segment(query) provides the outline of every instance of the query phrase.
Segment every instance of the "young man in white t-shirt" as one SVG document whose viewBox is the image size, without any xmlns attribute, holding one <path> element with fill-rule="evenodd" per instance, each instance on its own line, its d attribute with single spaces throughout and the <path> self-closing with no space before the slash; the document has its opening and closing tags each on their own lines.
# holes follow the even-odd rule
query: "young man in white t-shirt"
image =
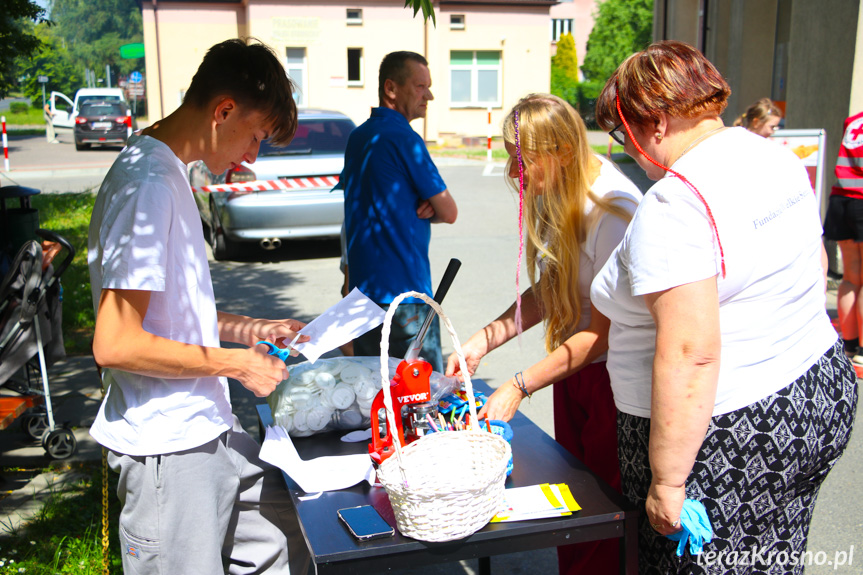
<svg viewBox="0 0 863 575">
<path fill-rule="evenodd" d="M 258 459 L 259 445 L 244 432 L 232 412 L 226 377 L 232 377 L 260 397 L 268 396 L 287 375 L 284 363 L 254 344 L 263 339 L 277 344 L 304 326 L 295 320 L 261 320 L 216 311 L 201 222 L 186 175 L 186 163 L 201 159 L 216 174 L 256 158 L 261 140 L 287 145 L 297 128 L 297 114 L 289 79 L 275 54 L 264 45 L 229 39 L 209 49 L 179 109 L 132 137 L 111 168 L 99 191 L 91 221 L 88 246 L 92 292 L 97 311 L 93 349 L 96 362 L 102 367 L 107 394 L 90 434 L 109 450 L 109 464 L 120 474 L 118 495 L 123 505 L 119 532 L 125 573 L 289 573 L 288 540 L 297 532 L 289 499 L 276 470 Z M 290 559 L 296 573 L 305 573 L 306 555 L 292 548 Z M 242 349 L 221 349 L 220 340 L 244 344 Z"/>
</svg>

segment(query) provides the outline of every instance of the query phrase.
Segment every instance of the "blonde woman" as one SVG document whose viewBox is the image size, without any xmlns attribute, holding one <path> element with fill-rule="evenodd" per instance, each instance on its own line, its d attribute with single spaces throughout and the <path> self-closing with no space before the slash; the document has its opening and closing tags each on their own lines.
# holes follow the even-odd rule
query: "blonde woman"
<svg viewBox="0 0 863 575">
<path fill-rule="evenodd" d="M 743 126 L 748 130 L 765 138 L 769 138 L 778 127 L 783 116 L 780 108 L 770 98 L 762 98 L 749 107 L 742 115 L 735 120 L 734 126 Z"/>
<path fill-rule="evenodd" d="M 482 357 L 537 323 L 544 322 L 547 357 L 505 382 L 491 396 L 479 415 L 506 421 L 513 417 L 523 399 L 553 383 L 555 439 L 616 489 L 620 489 L 616 436 L 616 413 L 605 364 L 609 322 L 592 308 L 589 298 L 590 283 L 620 241 L 642 193 L 614 164 L 591 151 L 582 119 L 568 103 L 550 94 L 532 94 L 522 99 L 506 117 L 503 127 L 505 146 L 510 155 L 507 180 L 519 193 L 522 203 L 530 286 L 503 314 L 472 336 L 463 346 L 468 369 L 473 375 Z M 559 548 L 560 573 L 617 573 L 617 552 L 615 543 L 593 543 Z M 446 374 L 459 374 L 458 363 L 454 354 L 449 357 Z"/>
</svg>

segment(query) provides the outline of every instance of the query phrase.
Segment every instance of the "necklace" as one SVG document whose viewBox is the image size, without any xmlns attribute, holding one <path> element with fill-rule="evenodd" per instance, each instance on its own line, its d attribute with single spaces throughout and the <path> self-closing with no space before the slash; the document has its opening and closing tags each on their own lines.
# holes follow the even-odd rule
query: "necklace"
<svg viewBox="0 0 863 575">
<path fill-rule="evenodd" d="M 689 151 L 697 144 L 711 135 L 720 131 L 726 129 L 726 126 L 721 126 L 703 134 L 691 142 L 684 151 L 680 154 L 675 162 L 678 160 Z"/>
</svg>

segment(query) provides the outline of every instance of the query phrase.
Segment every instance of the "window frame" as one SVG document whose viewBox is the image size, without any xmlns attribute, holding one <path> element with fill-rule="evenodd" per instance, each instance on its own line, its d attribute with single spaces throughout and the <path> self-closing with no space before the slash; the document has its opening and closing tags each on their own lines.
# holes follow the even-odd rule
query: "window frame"
<svg viewBox="0 0 863 575">
<path fill-rule="evenodd" d="M 451 50 L 449 67 L 450 77 L 450 109 L 461 109 L 478 108 L 485 109 L 489 107 L 496 108 L 502 107 L 502 86 L 503 64 L 503 54 L 501 50 Z M 482 102 L 477 100 L 479 87 L 479 72 L 493 70 L 497 72 L 496 100 Z M 453 86 L 452 75 L 454 71 L 469 71 L 471 76 L 471 100 L 467 102 L 456 101 L 453 96 Z M 452 63 L 452 57 L 455 52 L 471 52 L 473 62 L 469 65 Z M 496 53 L 498 57 L 497 65 L 479 64 L 477 54 L 482 52 Z"/>
<path fill-rule="evenodd" d="M 346 8 L 346 24 L 349 26 L 363 26 L 363 8 Z M 353 11 L 356 15 L 352 16 Z"/>
<path fill-rule="evenodd" d="M 346 55 L 347 59 L 347 68 L 345 77 L 347 82 L 347 86 L 352 87 L 360 87 L 364 86 L 364 49 L 361 47 L 348 47 Z M 359 79 L 351 80 L 350 76 L 351 66 L 351 55 L 352 51 L 358 52 L 359 54 L 357 65 L 357 69 L 359 74 Z"/>
<path fill-rule="evenodd" d="M 465 14 L 450 14 L 450 30 L 466 30 L 466 19 Z M 460 22 L 453 20 L 461 18 Z"/>
<path fill-rule="evenodd" d="M 299 69 L 300 77 L 298 96 L 295 100 L 298 107 L 308 107 L 308 96 L 306 92 L 308 85 L 308 49 L 304 46 L 285 46 L 285 58 L 284 65 L 286 73 L 293 81 L 296 75 L 291 72 Z M 302 50 L 303 60 L 301 64 L 295 63 L 289 63 L 288 50 Z"/>
<path fill-rule="evenodd" d="M 558 42 L 561 36 L 568 33 L 573 35 L 574 27 L 574 18 L 554 18 L 550 20 L 550 41 L 554 43 Z M 557 23 L 562 23 L 559 34 L 557 33 L 558 29 Z M 568 22 L 568 28 L 567 30 L 567 24 Z"/>
</svg>

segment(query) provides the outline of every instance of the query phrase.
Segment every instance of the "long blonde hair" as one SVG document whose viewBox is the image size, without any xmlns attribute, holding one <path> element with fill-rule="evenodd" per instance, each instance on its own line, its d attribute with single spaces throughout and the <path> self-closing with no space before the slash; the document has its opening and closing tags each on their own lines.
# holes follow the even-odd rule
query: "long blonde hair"
<svg viewBox="0 0 863 575">
<path fill-rule="evenodd" d="M 526 181 L 524 192 L 524 221 L 527 232 L 526 255 L 530 281 L 535 295 L 543 310 L 546 349 L 549 353 L 558 347 L 572 334 L 583 312 L 578 291 L 580 248 L 585 240 L 589 224 L 585 211 L 588 199 L 598 208 L 628 221 L 632 218 L 629 212 L 612 199 L 599 198 L 592 190 L 592 185 L 598 176 L 600 164 L 588 144 L 586 128 L 580 115 L 565 100 L 550 94 L 530 94 L 519 101 L 503 122 L 503 139 L 514 146 L 516 141 L 515 113 L 518 112 L 518 127 L 520 150 Z M 508 183 L 518 192 L 519 182 L 517 178 L 508 178 Z M 544 270 L 537 275 L 539 257 L 545 262 Z M 518 158 L 510 158 L 508 168 Z"/>
</svg>

